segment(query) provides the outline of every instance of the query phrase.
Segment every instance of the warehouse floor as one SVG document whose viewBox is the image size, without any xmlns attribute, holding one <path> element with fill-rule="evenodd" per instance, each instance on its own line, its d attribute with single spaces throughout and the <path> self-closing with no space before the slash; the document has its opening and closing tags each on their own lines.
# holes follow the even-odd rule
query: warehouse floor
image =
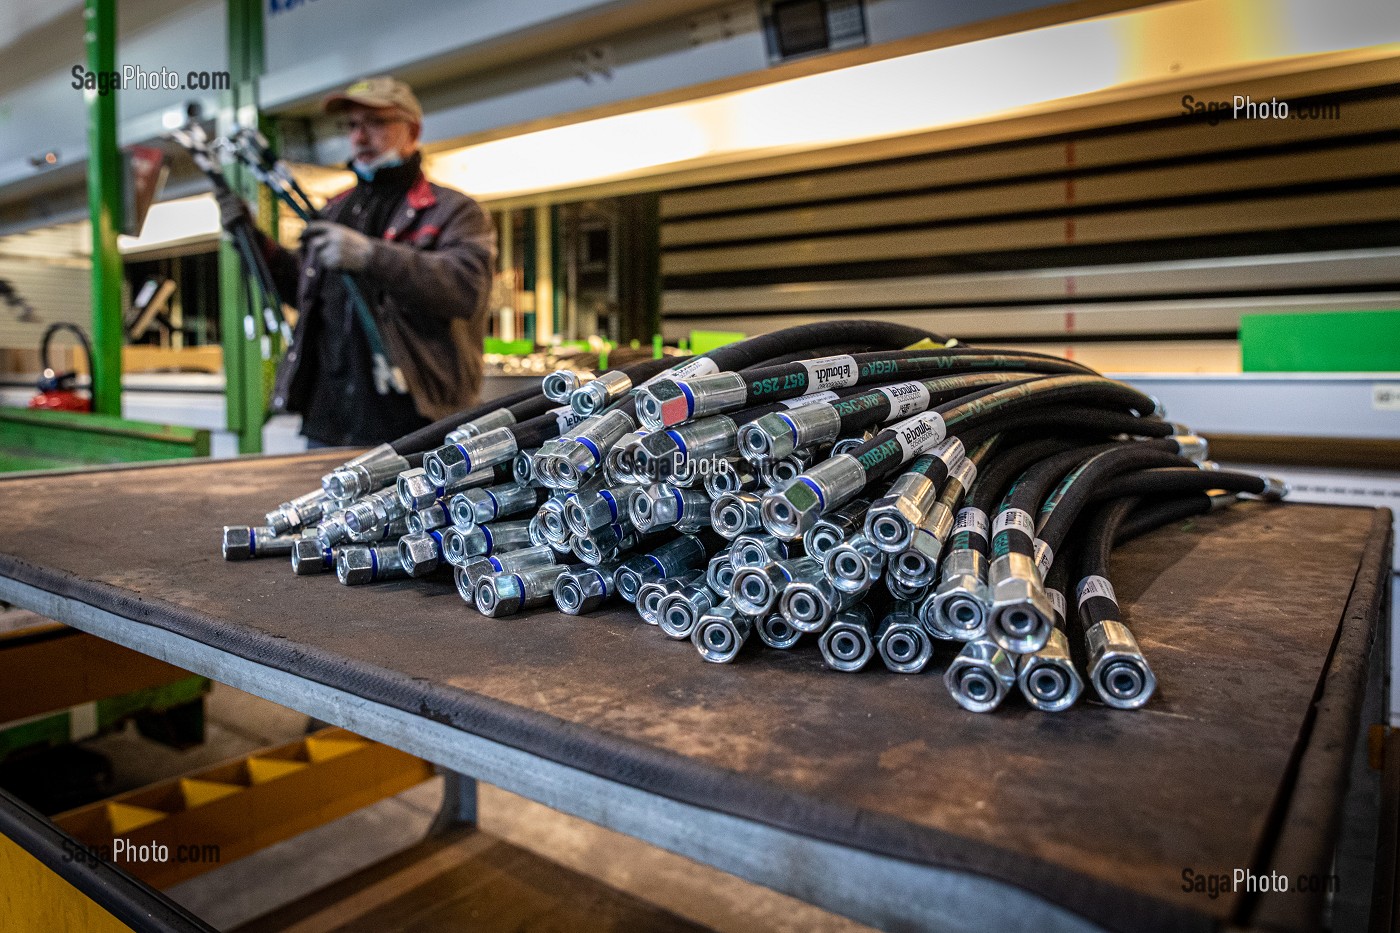
<svg viewBox="0 0 1400 933">
<path fill-rule="evenodd" d="M 440 778 L 168 890 L 168 894 L 219 929 L 243 928 L 246 932 L 360 930 L 693 929 L 693 925 L 721 931 L 859 931 L 866 927 L 484 784 L 479 791 L 479 831 L 458 831 L 423 843 L 444 791 Z M 308 725 L 306 716 L 218 684 L 207 701 L 207 742 L 182 753 L 148 742 L 131 729 L 83 743 L 113 761 L 119 792 L 302 736 Z"/>
</svg>

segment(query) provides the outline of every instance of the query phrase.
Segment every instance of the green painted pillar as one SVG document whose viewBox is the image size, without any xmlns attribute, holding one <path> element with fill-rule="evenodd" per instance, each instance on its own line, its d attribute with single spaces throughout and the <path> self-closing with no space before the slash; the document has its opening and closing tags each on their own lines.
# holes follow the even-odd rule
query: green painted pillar
<svg viewBox="0 0 1400 933">
<path fill-rule="evenodd" d="M 88 162 L 87 186 L 92 236 L 92 278 L 93 406 L 97 413 L 121 416 L 121 349 L 123 341 L 121 294 L 123 267 L 116 242 L 122 219 L 121 166 L 117 145 L 116 92 L 114 88 L 104 95 L 95 90 L 86 91 Z M 86 63 L 89 73 L 110 74 L 116 70 L 116 0 L 84 0 Z"/>
<path fill-rule="evenodd" d="M 226 387 L 227 425 L 238 434 L 240 453 L 260 453 L 262 446 L 262 429 L 267 413 L 267 372 L 273 364 L 273 353 L 259 332 L 248 333 L 245 328 L 249 283 L 235 249 L 227 240 L 221 244 L 219 261 L 222 341 Z M 257 120 L 257 80 L 263 69 L 262 7 L 260 0 L 227 0 L 228 44 L 231 90 L 221 117 L 219 132 L 228 131 L 234 122 L 245 123 Z M 254 182 L 237 166 L 229 166 L 226 174 L 232 186 L 256 205 L 257 191 Z"/>
</svg>

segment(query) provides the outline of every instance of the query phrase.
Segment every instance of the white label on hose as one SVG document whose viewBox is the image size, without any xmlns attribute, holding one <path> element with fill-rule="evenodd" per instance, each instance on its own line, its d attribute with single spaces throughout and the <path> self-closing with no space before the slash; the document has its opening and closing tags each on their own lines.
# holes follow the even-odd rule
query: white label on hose
<svg viewBox="0 0 1400 933">
<path fill-rule="evenodd" d="M 984 511 L 976 507 L 964 507 L 958 512 L 952 533 L 966 532 L 979 535 L 984 539 L 988 539 L 988 517 Z"/>
<path fill-rule="evenodd" d="M 971 487 L 976 478 L 977 472 L 977 468 L 975 463 L 969 459 L 964 459 L 952 476 L 961 486 L 964 491 Z"/>
<path fill-rule="evenodd" d="M 555 415 L 559 430 L 561 435 L 574 426 L 582 422 L 586 416 L 581 415 L 566 405 L 549 410 L 549 413 Z"/>
<path fill-rule="evenodd" d="M 662 379 L 670 379 L 681 380 L 715 373 L 719 371 L 717 365 L 711 358 L 704 356 L 691 358 L 692 359 L 676 367 L 657 374 L 644 382 L 643 386 L 649 385 Z"/>
<path fill-rule="evenodd" d="M 1046 542 L 1037 538 L 1034 542 L 1033 553 L 1038 572 L 1039 572 L 1043 581 L 1054 560 L 1054 552 Z"/>
<path fill-rule="evenodd" d="M 1116 595 L 1111 584 L 1106 578 L 1096 575 L 1091 575 L 1081 580 L 1078 589 L 1078 598 L 1077 605 L 1082 606 L 1086 600 L 1095 597 L 1107 598 L 1117 604 Z"/>
<path fill-rule="evenodd" d="M 1014 530 L 1022 532 L 1029 538 L 1034 539 L 1034 523 L 1030 515 L 1025 510 L 1014 508 L 1008 508 L 998 513 L 993 523 L 992 529 L 994 537 L 1008 530 Z"/>
<path fill-rule="evenodd" d="M 778 402 L 784 407 L 791 409 L 811 404 L 835 402 L 839 397 L 834 391 L 823 391 Z"/>
<path fill-rule="evenodd" d="M 1065 597 L 1059 590 L 1047 588 L 1045 591 L 1047 596 L 1050 600 L 1053 608 L 1058 617 L 1062 619 L 1066 618 L 1066 610 Z"/>
<path fill-rule="evenodd" d="M 858 382 L 859 367 L 856 360 L 851 355 L 841 355 L 805 361 L 799 363 L 807 372 L 807 383 L 809 390 L 824 390 L 852 386 Z"/>
<path fill-rule="evenodd" d="M 903 460 L 907 461 L 939 445 L 946 438 L 946 426 L 942 415 L 937 412 L 925 412 L 921 414 L 895 425 L 891 429 L 903 452 Z"/>
<path fill-rule="evenodd" d="M 924 382 L 907 382 L 879 388 L 875 390 L 887 398 L 890 410 L 889 420 L 902 419 L 927 409 L 931 396 Z"/>
</svg>

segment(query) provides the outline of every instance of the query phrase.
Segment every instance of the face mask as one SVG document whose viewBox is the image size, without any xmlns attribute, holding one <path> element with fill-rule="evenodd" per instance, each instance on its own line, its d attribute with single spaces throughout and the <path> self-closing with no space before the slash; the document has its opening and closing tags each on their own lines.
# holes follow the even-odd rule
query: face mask
<svg viewBox="0 0 1400 933">
<path fill-rule="evenodd" d="M 373 180 L 380 169 L 396 167 L 403 164 L 403 158 L 397 151 L 389 150 L 368 162 L 356 160 L 352 163 L 352 168 L 361 180 L 369 183 Z"/>
</svg>

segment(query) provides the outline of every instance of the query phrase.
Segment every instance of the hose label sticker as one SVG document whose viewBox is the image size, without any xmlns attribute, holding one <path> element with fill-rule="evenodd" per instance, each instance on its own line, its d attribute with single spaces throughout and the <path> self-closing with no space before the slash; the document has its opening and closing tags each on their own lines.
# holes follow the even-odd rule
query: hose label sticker
<svg viewBox="0 0 1400 933">
<path fill-rule="evenodd" d="M 1037 569 L 1043 581 L 1054 561 L 1054 553 L 1050 546 L 1044 541 L 1038 538 L 1034 540 L 1033 553 Z"/>
<path fill-rule="evenodd" d="M 1013 530 L 1021 532 L 1029 538 L 1034 539 L 1034 523 L 1029 513 L 1024 510 L 1015 508 L 1001 510 L 997 515 L 993 524 L 993 535 L 1000 535 L 1003 531 Z"/>
<path fill-rule="evenodd" d="M 812 404 L 824 403 L 829 404 L 835 402 L 839 396 L 833 391 L 822 391 L 778 402 L 782 406 L 790 409 Z"/>
<path fill-rule="evenodd" d="M 663 379 L 682 380 L 712 374 L 718 371 L 718 367 L 712 359 L 703 356 L 694 358 L 672 369 L 664 371 L 645 381 L 642 385 L 646 386 Z"/>
<path fill-rule="evenodd" d="M 1096 597 L 1106 598 L 1117 604 L 1116 595 L 1110 581 L 1099 575 L 1090 575 L 1081 580 L 1078 589 L 1078 600 L 1077 605 L 1082 606 L 1086 600 Z"/>
<path fill-rule="evenodd" d="M 952 533 L 957 534 L 961 532 L 966 532 L 978 535 L 984 539 L 988 539 L 988 530 L 989 520 L 985 512 L 979 508 L 973 507 L 965 507 L 958 512 Z"/>
<path fill-rule="evenodd" d="M 923 382 L 907 382 L 879 388 L 875 391 L 887 397 L 890 411 L 889 420 L 902 419 L 927 409 L 930 399 L 930 393 Z"/>
<path fill-rule="evenodd" d="M 807 385 L 810 390 L 825 390 L 855 385 L 858 380 L 858 366 L 856 361 L 851 355 L 841 355 L 806 361 L 799 363 L 807 372 Z"/>
<path fill-rule="evenodd" d="M 942 415 L 937 412 L 925 412 L 891 427 L 895 438 L 903 453 L 904 462 L 939 445 L 946 438 L 946 425 Z"/>
<path fill-rule="evenodd" d="M 976 478 L 977 472 L 976 464 L 971 460 L 965 458 L 951 477 L 959 483 L 964 491 L 970 488 Z"/>
<path fill-rule="evenodd" d="M 585 417 L 566 405 L 549 410 L 551 414 L 555 415 L 559 430 L 561 435 L 569 429 L 585 420 Z"/>
<path fill-rule="evenodd" d="M 1045 591 L 1049 599 L 1056 614 L 1062 619 L 1066 618 L 1066 608 L 1065 597 L 1059 590 L 1048 588 Z"/>
</svg>

